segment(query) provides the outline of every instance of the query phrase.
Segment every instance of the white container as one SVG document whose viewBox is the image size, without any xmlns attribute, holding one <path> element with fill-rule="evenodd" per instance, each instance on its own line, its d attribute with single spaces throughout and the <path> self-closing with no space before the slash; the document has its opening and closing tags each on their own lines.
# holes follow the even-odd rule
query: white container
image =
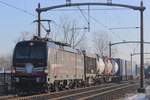
<svg viewBox="0 0 150 100">
<path fill-rule="evenodd" d="M 104 72 L 105 66 L 105 64 L 103 60 L 104 59 L 98 58 L 97 63 L 97 68 L 98 74 L 102 75 L 101 74 Z"/>
</svg>

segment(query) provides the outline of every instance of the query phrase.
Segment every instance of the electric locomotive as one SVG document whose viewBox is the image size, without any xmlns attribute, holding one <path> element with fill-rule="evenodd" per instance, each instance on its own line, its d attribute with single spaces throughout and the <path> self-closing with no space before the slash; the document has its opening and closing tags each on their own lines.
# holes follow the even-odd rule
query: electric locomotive
<svg viewBox="0 0 150 100">
<path fill-rule="evenodd" d="M 14 90 L 18 93 L 25 92 L 29 93 L 31 91 L 40 92 L 53 91 L 60 90 L 64 87 L 72 88 L 76 86 L 73 85 L 76 85 L 82 82 L 84 78 L 84 60 L 82 52 L 79 50 L 73 49 L 67 45 L 59 42 L 50 41 L 47 39 L 43 39 L 36 37 L 35 37 L 31 40 L 18 42 L 15 47 L 13 55 L 13 79 L 12 84 L 14 88 Z"/>
<path fill-rule="evenodd" d="M 44 72 L 46 68 L 47 64 L 47 57 L 48 59 L 47 52 L 47 45 L 46 41 L 38 41 L 32 40 L 30 41 L 26 41 L 18 42 L 14 50 L 13 57 L 13 79 L 12 84 L 16 92 L 18 93 L 22 91 L 23 92 L 30 92 L 31 90 L 38 91 L 43 91 L 45 89 L 46 85 L 45 83 L 46 79 L 46 73 Z"/>
</svg>

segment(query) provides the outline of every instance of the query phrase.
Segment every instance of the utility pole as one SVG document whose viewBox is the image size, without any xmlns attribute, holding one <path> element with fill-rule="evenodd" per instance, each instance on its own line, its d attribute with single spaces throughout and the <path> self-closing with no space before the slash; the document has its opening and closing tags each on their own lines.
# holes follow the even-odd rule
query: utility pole
<svg viewBox="0 0 150 100">
<path fill-rule="evenodd" d="M 109 58 L 111 58 L 111 42 L 109 42 Z"/>
<path fill-rule="evenodd" d="M 38 11 L 38 37 L 42 36 L 41 35 L 41 15 L 40 17 L 41 11 Z M 40 3 L 38 3 L 38 9 L 40 9 Z"/>
<path fill-rule="evenodd" d="M 132 71 L 132 61 L 133 63 L 132 56 L 132 52 L 131 55 L 131 76 L 133 72 Z"/>
<path fill-rule="evenodd" d="M 66 5 L 70 5 L 71 4 L 71 0 L 66 0 Z"/>
<path fill-rule="evenodd" d="M 140 16 L 140 42 L 141 40 L 140 47 L 140 89 L 139 87 L 138 92 L 143 93 L 145 92 L 144 83 L 144 79 L 143 81 L 144 76 L 143 78 L 144 70 L 144 54 L 143 56 L 144 50 L 144 44 L 143 46 L 144 40 L 144 32 L 143 27 L 144 27 L 143 23 L 144 25 L 143 20 L 143 11 L 144 13 L 143 1 L 141 1 L 141 5 Z"/>
<path fill-rule="evenodd" d="M 86 81 L 86 51 L 84 49 L 82 52 L 84 56 L 84 78 Z"/>
</svg>

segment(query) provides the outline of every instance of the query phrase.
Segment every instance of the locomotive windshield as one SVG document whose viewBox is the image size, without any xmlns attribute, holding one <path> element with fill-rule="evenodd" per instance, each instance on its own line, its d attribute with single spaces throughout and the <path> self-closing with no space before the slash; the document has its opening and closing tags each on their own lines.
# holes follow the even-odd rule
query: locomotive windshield
<svg viewBox="0 0 150 100">
<path fill-rule="evenodd" d="M 18 59 L 45 59 L 46 57 L 46 44 L 44 43 L 37 42 L 39 43 L 33 42 L 23 42 L 25 43 L 20 43 L 16 46 L 15 51 L 15 58 Z"/>
<path fill-rule="evenodd" d="M 26 63 L 31 63 L 38 66 L 44 66 L 46 64 L 47 58 L 47 49 L 46 42 L 34 41 L 24 41 L 26 42 L 21 42 L 16 45 L 14 52 L 13 61 L 14 65 Z"/>
</svg>

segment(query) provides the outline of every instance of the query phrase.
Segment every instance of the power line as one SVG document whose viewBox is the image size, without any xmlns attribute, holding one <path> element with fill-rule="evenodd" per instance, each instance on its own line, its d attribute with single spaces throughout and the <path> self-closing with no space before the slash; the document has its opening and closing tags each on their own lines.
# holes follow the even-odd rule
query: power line
<svg viewBox="0 0 150 100">
<path fill-rule="evenodd" d="M 37 16 L 31 13 L 26 10 L 23 9 L 10 4 L 2 1 L 0 1 L 0 3 L 12 8 L 13 8 L 17 10 L 25 13 L 31 16 L 36 17 L 37 17 Z M 46 29 L 42 23 L 41 24 L 42 28 L 46 31 Z"/>
<path fill-rule="evenodd" d="M 106 26 L 94 17 L 92 16 L 90 16 L 94 21 L 102 26 L 107 29 L 109 27 Z"/>
<path fill-rule="evenodd" d="M 98 20 L 92 16 L 91 15 L 88 17 L 92 17 L 90 18 L 94 20 L 94 21 L 102 26 L 109 31 L 110 31 L 109 28 L 102 23 Z M 117 39 L 121 39 L 119 36 L 114 34 L 114 32 L 110 32 L 113 34 L 119 38 Z M 84 15 L 83 11 L 81 10 L 83 9 L 79 9 L 82 13 Z M 88 20 L 87 19 L 87 21 L 88 21 Z"/>
<path fill-rule="evenodd" d="M 28 11 L 21 8 L 15 6 L 11 4 L 7 3 L 3 1 L 0 1 L 0 3 L 12 8 L 16 9 L 17 10 L 25 13 L 32 16 L 36 17 L 37 16 L 29 12 Z M 82 15 L 86 21 L 88 24 L 89 22 L 89 21 L 85 15 L 84 14 L 83 10 L 90 10 L 88 9 L 90 8 L 86 9 L 81 9 L 78 5 L 78 9 L 64 9 L 50 10 L 53 11 L 71 11 L 78 10 L 79 9 Z M 104 9 L 90 9 L 91 10 L 128 10 L 124 8 L 106 8 Z M 100 24 L 100 25 L 104 27 L 108 30 L 110 31 L 109 28 L 102 23 L 98 21 L 98 20 L 91 16 L 88 17 L 90 17 L 96 22 Z M 43 27 L 42 23 L 41 26 Z M 114 34 L 113 31 L 112 33 Z M 117 36 L 118 36 L 118 35 L 117 34 Z M 119 38 L 120 38 L 120 37 L 119 36 Z"/>
<path fill-rule="evenodd" d="M 83 11 L 81 10 L 83 9 L 80 9 L 79 5 L 78 8 L 82 16 L 83 16 L 87 23 L 89 23 L 89 22 L 86 16 L 85 16 Z"/>
<path fill-rule="evenodd" d="M 114 35 L 120 40 L 122 40 L 120 36 L 118 35 L 116 35 L 116 33 L 109 30 L 108 26 L 105 25 L 98 20 L 92 16 L 90 16 L 91 18 L 92 19 L 97 23 L 104 27 L 104 28 L 110 32 Z"/>
<path fill-rule="evenodd" d="M 27 14 L 35 17 L 35 15 L 29 12 L 28 11 L 21 8 L 15 6 L 11 4 L 7 3 L 3 1 L 0 1 L 0 3 L 12 8 L 13 8 L 19 11 L 23 12 Z"/>
</svg>

